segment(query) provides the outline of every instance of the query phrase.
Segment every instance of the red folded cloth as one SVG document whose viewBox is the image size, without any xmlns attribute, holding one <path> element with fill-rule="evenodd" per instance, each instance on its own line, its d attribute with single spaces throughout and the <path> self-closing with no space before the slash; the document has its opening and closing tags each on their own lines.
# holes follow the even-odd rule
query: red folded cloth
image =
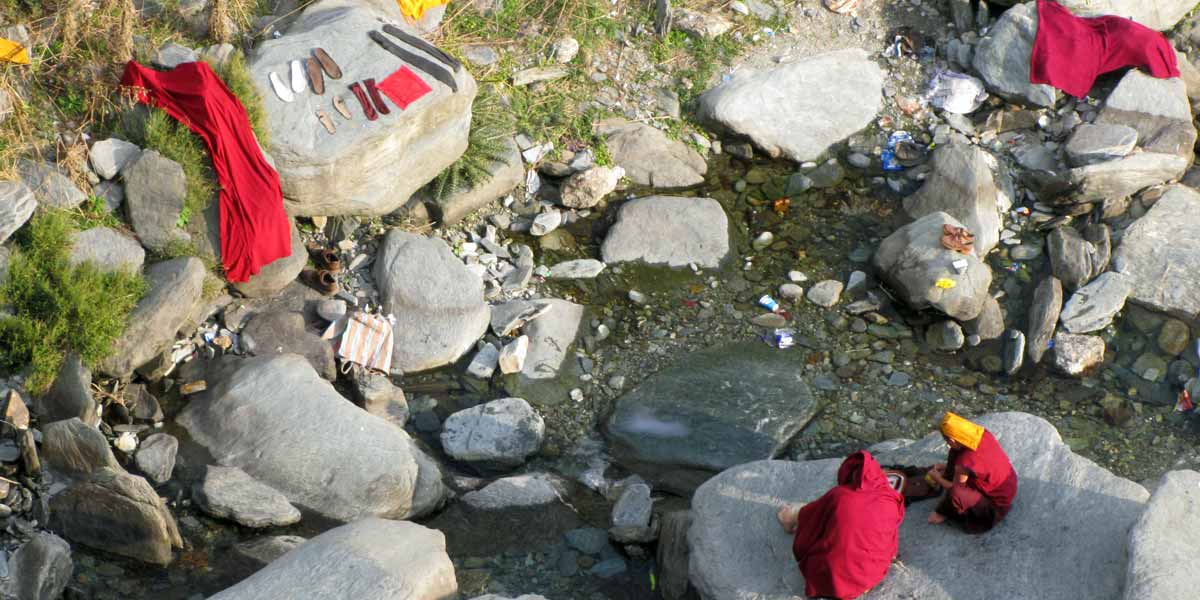
<svg viewBox="0 0 1200 600">
<path fill-rule="evenodd" d="M 402 66 L 377 85 L 378 88 L 401 109 L 405 109 L 412 103 L 431 91 L 431 87 L 427 84 L 406 66 Z"/>
<path fill-rule="evenodd" d="M 1040 84 L 1049 84 L 1075 97 L 1083 97 L 1088 94 L 1098 76 L 1127 66 L 1144 67 L 1156 78 L 1178 77 L 1177 58 L 1172 46 L 1162 34 L 1131 20 L 1115 16 L 1084 18 L 1074 16 L 1065 8 L 1052 0 L 1038 0 L 1038 26 L 1030 64 L 1030 82 Z"/>
<path fill-rule="evenodd" d="M 243 105 L 206 63 L 197 61 L 180 65 L 172 70 L 159 72 L 129 61 L 120 84 L 135 87 L 139 101 L 161 108 L 201 138 L 207 146 L 220 186 L 220 227 L 221 257 L 229 282 L 244 282 L 274 260 L 291 255 L 291 226 L 284 210 L 278 174 L 266 161 L 254 135 Z"/>
</svg>

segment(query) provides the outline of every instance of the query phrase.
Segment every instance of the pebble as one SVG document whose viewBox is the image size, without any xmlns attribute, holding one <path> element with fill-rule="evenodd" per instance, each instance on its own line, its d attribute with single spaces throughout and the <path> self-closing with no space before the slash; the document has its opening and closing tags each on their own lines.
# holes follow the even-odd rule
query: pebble
<svg viewBox="0 0 1200 600">
<path fill-rule="evenodd" d="M 871 160 L 869 157 L 861 153 L 856 152 L 849 155 L 847 159 L 848 163 L 855 168 L 864 169 L 870 166 Z"/>
<path fill-rule="evenodd" d="M 647 297 L 642 293 L 638 291 L 634 290 L 630 290 L 628 293 L 629 300 L 637 304 L 643 304 L 647 301 Z"/>
<path fill-rule="evenodd" d="M 787 319 L 781 315 L 774 313 L 767 313 L 758 315 L 751 319 L 751 323 L 759 327 L 774 328 L 781 328 L 787 326 Z"/>
<path fill-rule="evenodd" d="M 807 298 L 816 305 L 828 308 L 837 304 L 843 289 L 843 285 L 840 281 L 832 280 L 825 280 L 815 284 L 808 289 Z"/>
<path fill-rule="evenodd" d="M 1042 253 L 1041 247 L 1029 244 L 1022 244 L 1010 248 L 1009 255 L 1013 260 L 1022 261 L 1032 260 L 1038 258 Z"/>
<path fill-rule="evenodd" d="M 610 377 L 608 381 L 608 386 L 616 390 L 619 390 L 625 387 L 626 380 L 625 376 L 621 375 L 615 375 Z"/>
<path fill-rule="evenodd" d="M 795 301 L 802 297 L 804 291 L 802 287 L 794 283 L 787 283 L 780 286 L 779 291 L 780 296 L 786 299 Z"/>
<path fill-rule="evenodd" d="M 329 322 L 334 322 L 347 314 L 347 305 L 345 301 L 336 299 L 326 299 L 320 301 L 317 306 L 317 314 Z"/>
<path fill-rule="evenodd" d="M 895 371 L 887 378 L 887 385 L 895 387 L 900 387 L 908 385 L 911 381 L 911 377 L 905 373 L 899 371 Z"/>
<path fill-rule="evenodd" d="M 543 236 L 558 228 L 562 223 L 563 218 L 561 212 L 554 209 L 550 209 L 534 218 L 533 223 L 530 228 L 530 233 L 535 236 Z"/>
<path fill-rule="evenodd" d="M 791 282 L 796 283 L 800 283 L 808 281 L 808 277 L 802 272 L 794 270 L 788 272 L 788 278 Z"/>
<path fill-rule="evenodd" d="M 769 247 L 774 241 L 774 235 L 768 231 L 764 231 L 756 237 L 751 246 L 757 251 L 762 251 Z"/>
</svg>

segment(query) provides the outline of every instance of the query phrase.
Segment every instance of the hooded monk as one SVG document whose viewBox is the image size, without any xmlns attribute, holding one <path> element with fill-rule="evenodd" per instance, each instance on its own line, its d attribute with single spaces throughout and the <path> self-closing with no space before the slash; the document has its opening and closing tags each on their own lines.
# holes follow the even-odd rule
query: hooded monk
<svg viewBox="0 0 1200 600">
<path fill-rule="evenodd" d="M 929 518 L 929 523 L 938 524 L 948 519 L 960 523 L 965 531 L 973 534 L 982 533 L 989 530 L 1007 515 L 1017 494 L 1018 488 L 1017 476 L 1008 457 L 993 435 L 984 428 L 953 413 L 947 412 L 941 424 L 941 432 L 950 448 L 946 465 L 935 465 L 927 477 L 948 491 Z"/>
<path fill-rule="evenodd" d="M 787 506 L 781 508 L 778 516 L 786 532 L 794 533 L 793 552 L 806 582 L 806 595 L 810 597 L 827 597 L 842 600 L 857 598 L 882 581 L 898 551 L 898 531 L 905 512 L 903 497 L 890 486 L 884 473 L 874 458 L 867 452 L 861 451 L 848 456 L 838 470 L 838 485 L 816 500 L 798 509 Z"/>
</svg>

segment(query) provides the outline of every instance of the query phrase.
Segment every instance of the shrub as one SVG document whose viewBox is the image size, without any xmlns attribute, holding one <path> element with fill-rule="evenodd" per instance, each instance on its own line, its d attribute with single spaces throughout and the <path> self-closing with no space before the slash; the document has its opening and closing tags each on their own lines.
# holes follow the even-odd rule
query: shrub
<svg viewBox="0 0 1200 600">
<path fill-rule="evenodd" d="M 475 101 L 467 148 L 460 158 L 441 173 L 428 186 L 433 200 L 438 201 L 459 190 L 472 188 L 488 181 L 492 175 L 491 168 L 494 163 L 503 161 L 507 157 L 509 141 L 513 135 L 513 120 L 509 112 L 492 92 L 480 92 Z"/>
</svg>

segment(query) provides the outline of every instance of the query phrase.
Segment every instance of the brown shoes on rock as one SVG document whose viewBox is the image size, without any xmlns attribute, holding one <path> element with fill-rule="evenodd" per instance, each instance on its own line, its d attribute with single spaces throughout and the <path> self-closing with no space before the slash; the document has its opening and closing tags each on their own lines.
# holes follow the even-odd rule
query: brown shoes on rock
<svg viewBox="0 0 1200 600">
<path fill-rule="evenodd" d="M 941 239 L 942 245 L 946 248 L 962 254 L 971 254 L 973 250 L 974 234 L 964 227 L 957 227 L 947 224 L 943 226 L 943 235 Z"/>
<path fill-rule="evenodd" d="M 301 281 L 328 297 L 335 294 L 340 290 L 335 274 L 341 271 L 343 267 L 339 255 L 335 250 L 310 243 L 307 247 L 309 255 L 316 267 L 315 269 L 305 269 L 301 274 Z"/>
</svg>

